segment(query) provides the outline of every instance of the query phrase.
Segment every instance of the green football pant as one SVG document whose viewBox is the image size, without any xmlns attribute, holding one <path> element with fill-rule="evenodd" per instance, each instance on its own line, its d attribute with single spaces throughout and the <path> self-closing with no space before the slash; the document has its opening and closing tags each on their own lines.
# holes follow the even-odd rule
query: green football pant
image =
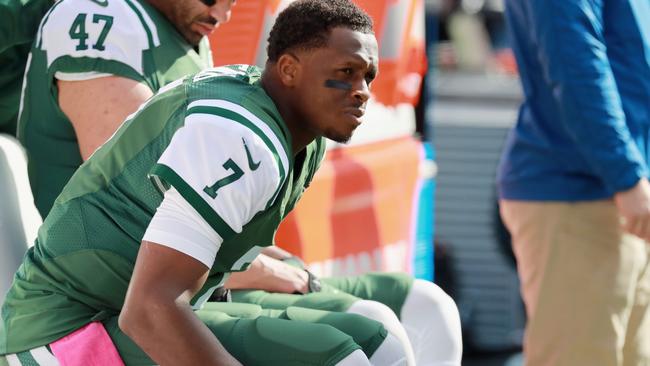
<svg viewBox="0 0 650 366">
<path fill-rule="evenodd" d="M 399 317 L 401 309 L 413 283 L 413 278 L 409 275 L 402 273 L 383 273 L 379 272 L 355 276 L 321 278 L 322 288 L 320 292 L 305 294 L 270 293 L 262 290 L 242 290 L 232 291 L 232 298 L 234 302 L 256 304 L 266 309 L 284 309 L 290 306 L 339 312 L 346 312 L 352 304 L 360 299 L 377 301 L 386 305 Z"/>
<path fill-rule="evenodd" d="M 243 364 L 252 366 L 259 365 L 334 365 L 354 351 L 361 348 L 369 358 L 386 338 L 387 332 L 380 323 L 355 314 L 340 313 L 293 307 L 289 307 L 284 310 L 264 309 L 254 304 L 224 303 L 208 303 L 195 314 L 204 322 L 226 349 L 230 353 Z M 121 357 L 126 365 L 150 365 L 155 364 L 133 341 L 119 330 L 116 316 L 104 322 L 104 324 Z"/>
</svg>

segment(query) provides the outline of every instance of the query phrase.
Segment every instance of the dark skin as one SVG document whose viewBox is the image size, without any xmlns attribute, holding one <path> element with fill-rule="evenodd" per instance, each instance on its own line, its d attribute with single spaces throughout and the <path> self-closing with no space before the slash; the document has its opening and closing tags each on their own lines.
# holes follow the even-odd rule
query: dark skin
<svg viewBox="0 0 650 366">
<path fill-rule="evenodd" d="M 373 34 L 366 34 L 338 26 L 331 31 L 327 47 L 308 50 L 294 50 L 279 57 L 277 62 L 268 62 L 262 82 L 265 90 L 274 101 L 292 135 L 292 151 L 296 154 L 317 137 L 323 136 L 338 142 L 347 142 L 361 122 L 370 93 L 369 86 L 376 76 L 378 61 L 378 46 Z M 329 79 L 351 84 L 351 89 L 335 88 L 325 85 Z"/>
<path fill-rule="evenodd" d="M 317 137 L 324 136 L 339 142 L 347 141 L 359 123 L 370 95 L 369 85 L 377 73 L 378 49 L 375 36 L 339 27 L 331 30 L 328 44 L 324 47 L 307 50 L 294 50 L 281 55 L 276 62 L 268 62 L 262 80 L 262 85 L 277 107 L 291 133 L 293 154 L 296 154 Z M 159 365 L 242 365 L 226 351 L 218 340 L 193 312 L 189 302 L 204 284 L 210 269 L 197 260 L 173 249 L 144 240 L 140 248 L 119 321 L 120 327 Z M 282 275 L 260 276 L 252 272 L 237 279 L 240 284 L 250 281 L 255 286 L 239 288 L 264 288 L 259 277 L 270 279 L 267 290 L 287 293 L 306 288 L 305 276 L 296 277 L 299 283 L 287 284 Z M 351 84 L 350 90 L 325 86 L 328 79 Z M 271 257 L 261 256 L 252 263 L 251 268 L 263 267 L 270 261 L 277 261 Z"/>
<path fill-rule="evenodd" d="M 159 365 L 242 365 L 233 356 L 229 354 L 213 334 L 192 311 L 189 302 L 205 282 L 210 271 L 204 264 L 189 256 L 170 248 L 143 240 L 140 248 L 124 304 L 119 319 L 119 327 L 130 337 Z"/>
</svg>

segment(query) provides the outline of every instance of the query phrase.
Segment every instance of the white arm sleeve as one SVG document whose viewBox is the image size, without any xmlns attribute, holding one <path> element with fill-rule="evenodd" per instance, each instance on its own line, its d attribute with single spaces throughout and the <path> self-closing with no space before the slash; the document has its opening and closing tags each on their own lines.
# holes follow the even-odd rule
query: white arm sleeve
<svg viewBox="0 0 650 366">
<path fill-rule="evenodd" d="M 171 188 L 165 192 L 163 200 L 152 219 L 144 235 L 143 240 L 169 247 L 185 254 L 205 264 L 208 268 L 212 267 L 217 253 L 222 242 L 222 238 L 205 222 L 196 210 L 185 201 L 176 189 Z"/>
<path fill-rule="evenodd" d="M 111 76 L 113 74 L 90 71 L 91 72 L 70 73 L 58 72 L 58 71 L 54 74 L 56 79 L 66 81 L 82 81 L 100 78 L 105 77 Z"/>
</svg>

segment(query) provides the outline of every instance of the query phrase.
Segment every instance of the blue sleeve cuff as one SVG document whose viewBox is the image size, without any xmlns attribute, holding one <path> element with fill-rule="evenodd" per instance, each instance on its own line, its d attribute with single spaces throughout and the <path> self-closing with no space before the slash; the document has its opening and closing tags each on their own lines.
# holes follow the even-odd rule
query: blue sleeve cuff
<svg viewBox="0 0 650 366">
<path fill-rule="evenodd" d="M 639 166 L 635 169 L 625 174 L 620 175 L 617 179 L 613 181 L 609 184 L 607 184 L 607 188 L 611 191 L 612 195 L 621 192 L 628 190 L 635 186 L 639 180 L 643 178 L 648 177 L 648 170 L 644 167 Z"/>
</svg>

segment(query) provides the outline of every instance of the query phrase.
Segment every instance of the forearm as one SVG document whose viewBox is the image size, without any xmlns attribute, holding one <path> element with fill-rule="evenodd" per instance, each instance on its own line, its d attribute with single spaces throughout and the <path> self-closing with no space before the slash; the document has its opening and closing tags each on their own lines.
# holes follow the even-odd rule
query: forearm
<svg viewBox="0 0 650 366">
<path fill-rule="evenodd" d="M 130 337 L 159 365 L 241 365 L 223 347 L 218 340 L 193 312 L 189 304 L 191 299 L 205 283 L 210 270 L 204 264 L 173 249 L 144 240 L 141 245 L 119 320 L 119 327 Z"/>
<path fill-rule="evenodd" d="M 238 361 L 228 353 L 211 331 L 205 326 L 193 312 L 185 299 L 175 301 L 157 301 L 150 305 L 143 305 L 135 309 L 125 307 L 119 319 L 120 328 L 140 346 L 158 365 L 178 365 L 182 364 L 195 365 L 241 365 Z"/>
<path fill-rule="evenodd" d="M 304 293 L 308 292 L 308 274 L 303 270 L 287 264 L 263 254 L 260 254 L 251 264 L 249 268 L 243 272 L 232 273 L 226 282 L 225 287 L 232 289 L 257 289 L 272 292 L 290 293 L 299 292 Z"/>
</svg>

